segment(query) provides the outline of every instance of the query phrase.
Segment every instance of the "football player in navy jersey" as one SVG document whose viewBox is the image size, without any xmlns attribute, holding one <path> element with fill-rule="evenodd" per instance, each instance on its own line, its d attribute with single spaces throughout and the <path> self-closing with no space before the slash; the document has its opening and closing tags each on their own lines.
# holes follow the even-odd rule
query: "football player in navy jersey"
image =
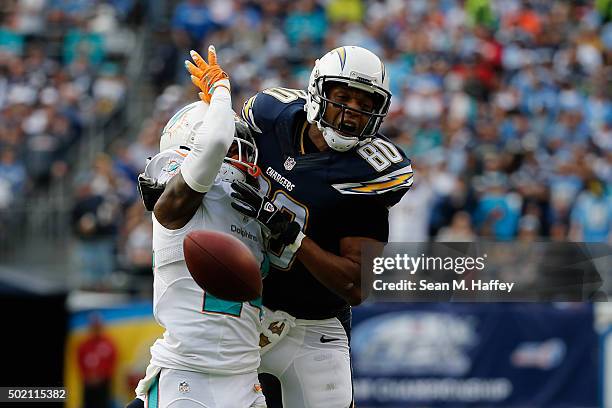
<svg viewBox="0 0 612 408">
<path fill-rule="evenodd" d="M 362 47 L 346 46 L 334 49 L 315 62 L 306 91 L 283 88 L 270 88 L 258 93 L 244 103 L 242 115 L 254 132 L 262 171 L 259 190 L 243 183 L 233 183 L 234 208 L 259 221 L 269 236 L 267 249 L 272 265 L 264 286 L 263 300 L 265 315 L 260 344 L 262 351 L 260 372 L 273 374 L 281 381 L 283 405 L 287 408 L 346 408 L 352 405 L 352 388 L 349 346 L 351 307 L 363 301 L 361 282 L 361 252 L 363 243 L 386 242 L 388 235 L 388 208 L 397 203 L 412 184 L 413 168 L 401 149 L 378 132 L 381 124 L 388 112 L 391 97 L 384 65 L 376 55 Z M 197 86 L 201 72 L 192 64 L 189 69 Z M 274 395 L 263 385 L 269 406 L 273 406 Z"/>
</svg>

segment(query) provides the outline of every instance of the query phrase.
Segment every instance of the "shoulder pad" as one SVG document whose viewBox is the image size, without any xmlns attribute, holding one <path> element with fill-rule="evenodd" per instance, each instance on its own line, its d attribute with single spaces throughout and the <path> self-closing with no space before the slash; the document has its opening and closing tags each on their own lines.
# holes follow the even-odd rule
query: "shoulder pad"
<svg viewBox="0 0 612 408">
<path fill-rule="evenodd" d="M 241 113 L 242 118 L 246 121 L 253 130 L 260 133 L 270 130 L 278 116 L 289 106 L 295 103 L 299 103 L 304 104 L 306 96 L 305 91 L 293 89 L 277 87 L 278 88 L 268 88 L 258 93 L 247 100 L 244 104 Z"/>
</svg>

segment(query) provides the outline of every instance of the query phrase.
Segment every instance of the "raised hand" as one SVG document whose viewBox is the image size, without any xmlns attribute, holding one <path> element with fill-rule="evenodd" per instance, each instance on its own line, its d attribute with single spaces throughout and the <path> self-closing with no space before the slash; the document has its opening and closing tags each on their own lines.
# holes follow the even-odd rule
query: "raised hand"
<svg viewBox="0 0 612 408">
<path fill-rule="evenodd" d="M 217 62 L 217 57 L 215 47 L 211 44 L 208 48 L 208 63 L 195 51 L 191 49 L 190 53 L 191 57 L 195 64 L 187 60 L 185 62 L 185 66 L 191 76 L 192 83 L 201 90 L 198 95 L 202 101 L 209 103 L 216 87 L 224 87 L 230 90 L 230 84 L 229 77 L 221 68 Z"/>
</svg>

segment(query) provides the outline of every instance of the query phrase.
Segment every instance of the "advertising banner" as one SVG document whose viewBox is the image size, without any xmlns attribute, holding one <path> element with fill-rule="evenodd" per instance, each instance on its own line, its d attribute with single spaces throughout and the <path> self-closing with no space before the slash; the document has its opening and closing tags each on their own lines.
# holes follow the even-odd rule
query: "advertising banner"
<svg viewBox="0 0 612 408">
<path fill-rule="evenodd" d="M 412 304 L 380 303 L 354 308 L 351 346 L 353 359 L 355 397 L 358 407 L 575 407 L 595 407 L 598 403 L 598 338 L 593 327 L 593 305 L 577 303 L 539 304 L 496 303 L 482 304 L 460 303 L 418 303 Z"/>
</svg>

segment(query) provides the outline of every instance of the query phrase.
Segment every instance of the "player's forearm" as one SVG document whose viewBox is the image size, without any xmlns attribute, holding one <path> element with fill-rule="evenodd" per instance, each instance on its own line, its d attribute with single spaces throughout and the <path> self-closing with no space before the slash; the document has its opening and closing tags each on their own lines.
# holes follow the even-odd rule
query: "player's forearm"
<svg viewBox="0 0 612 408">
<path fill-rule="evenodd" d="M 191 150 L 181 167 L 181 173 L 188 186 L 197 192 L 205 193 L 213 183 L 225 156 L 232 142 L 235 128 L 229 90 L 223 87 L 219 87 L 215 89 L 204 123 L 196 132 Z"/>
<path fill-rule="evenodd" d="M 329 289 L 345 300 L 354 307 L 363 301 L 361 290 L 360 260 L 349 257 L 345 257 L 336 255 L 323 249 L 312 240 L 305 236 L 297 253 L 297 257 L 313 276 Z"/>
<path fill-rule="evenodd" d="M 173 230 L 181 228 L 192 218 L 200 204 L 204 195 L 190 188 L 186 183 L 180 173 L 179 173 L 168 182 L 164 191 L 156 203 L 153 212 L 158 222 L 166 228 Z"/>
</svg>

